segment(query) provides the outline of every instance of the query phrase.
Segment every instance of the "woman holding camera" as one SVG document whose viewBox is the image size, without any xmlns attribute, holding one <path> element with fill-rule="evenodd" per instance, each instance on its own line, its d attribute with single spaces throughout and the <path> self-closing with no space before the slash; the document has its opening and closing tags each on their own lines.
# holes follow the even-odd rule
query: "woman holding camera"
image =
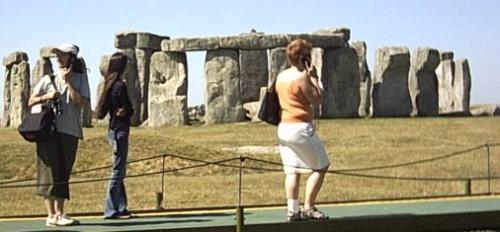
<svg viewBox="0 0 500 232">
<path fill-rule="evenodd" d="M 56 131 L 52 137 L 46 142 L 37 142 L 36 148 L 37 152 L 37 181 L 38 185 L 37 194 L 43 197 L 48 214 L 46 222 L 46 226 L 66 226 L 79 224 L 79 221 L 71 218 L 64 213 L 64 204 L 66 199 L 70 199 L 69 187 L 68 183 L 76 155 L 79 139 L 83 139 L 83 134 L 81 118 L 81 112 L 82 108 L 90 99 L 90 90 L 87 76 L 85 74 L 85 68 L 78 56 L 79 48 L 73 44 L 62 44 L 51 51 L 56 55 L 59 69 L 55 74 L 53 81 L 50 75 L 46 75 L 37 83 L 29 100 L 29 106 L 31 106 L 48 101 L 53 101 L 58 102 L 57 106 L 55 123 Z"/>
<path fill-rule="evenodd" d="M 321 101 L 322 88 L 317 76 L 315 67 L 311 65 L 311 54 L 312 46 L 304 40 L 296 39 L 287 45 L 287 57 L 291 67 L 283 71 L 278 75 L 275 86 L 282 109 L 281 122 L 278 127 L 279 149 L 286 176 L 285 185 L 288 206 L 287 221 L 294 221 L 308 219 L 327 219 L 327 215 L 315 208 L 315 202 L 323 182 L 325 173 L 330 164 L 326 151 L 315 130 L 313 123 L 314 116 L 313 105 L 319 105 Z M 299 195 L 300 175 L 303 173 L 310 173 L 306 185 L 304 207 L 300 211 Z"/>
</svg>

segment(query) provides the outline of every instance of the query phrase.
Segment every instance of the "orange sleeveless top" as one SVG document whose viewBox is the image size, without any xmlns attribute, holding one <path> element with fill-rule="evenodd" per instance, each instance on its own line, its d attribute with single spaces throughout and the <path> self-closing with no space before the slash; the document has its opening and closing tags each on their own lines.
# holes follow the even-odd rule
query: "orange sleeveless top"
<svg viewBox="0 0 500 232">
<path fill-rule="evenodd" d="M 279 100 L 282 110 L 281 121 L 287 123 L 307 122 L 311 122 L 313 118 L 313 113 L 311 105 L 303 93 L 297 85 L 296 80 L 286 81 L 281 81 L 277 80 L 275 86 L 278 96 Z"/>
</svg>

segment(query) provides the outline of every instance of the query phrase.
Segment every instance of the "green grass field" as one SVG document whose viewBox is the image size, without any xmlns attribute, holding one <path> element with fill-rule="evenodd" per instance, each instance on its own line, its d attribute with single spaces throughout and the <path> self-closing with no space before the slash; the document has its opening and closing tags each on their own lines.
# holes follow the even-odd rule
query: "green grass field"
<svg viewBox="0 0 500 232">
<path fill-rule="evenodd" d="M 320 120 L 318 132 L 328 151 L 332 165 L 331 170 L 360 168 L 403 163 L 436 157 L 488 143 L 500 143 L 500 117 L 485 117 L 481 118 L 413 118 Z M 262 123 L 245 122 L 219 125 L 152 128 L 132 128 L 130 139 L 129 161 L 165 154 L 172 154 L 210 161 L 239 157 L 239 154 L 223 149 L 242 146 L 273 146 L 277 145 L 276 128 Z M 176 208 L 230 206 L 237 204 L 238 196 L 238 169 L 210 165 L 205 167 L 166 173 L 165 178 L 165 208 Z M 465 194 L 465 181 L 427 181 L 387 180 L 328 174 L 318 201 L 346 201 L 362 199 L 374 199 Z M 488 161 L 485 147 L 468 153 L 437 161 L 387 169 L 357 172 L 362 174 L 405 177 L 421 177 L 444 178 L 488 176 Z M 15 129 L 0 129 L 0 181 L 34 178 L 36 174 L 36 163 L 35 146 L 22 140 Z M 247 170 L 243 173 L 242 204 L 262 204 L 285 203 L 283 185 L 284 173 Z M 81 141 L 74 170 L 85 170 L 111 164 L 110 147 L 105 139 L 106 127 L 85 128 L 85 140 Z M 34 195 L 35 187 L 18 188 L 0 188 L 0 215 L 27 214 L 45 214 L 42 200 Z M 130 210 L 156 208 L 155 193 L 161 191 L 161 174 L 126 179 Z M 68 212 L 94 212 L 102 210 L 107 182 L 99 182 L 75 184 L 71 186 L 72 199 L 67 206 Z M 128 168 L 128 176 L 162 171 L 162 158 L 131 164 Z M 490 147 L 490 175 L 500 175 L 500 147 Z M 109 177 L 110 169 L 73 175 L 71 181 Z M 167 156 L 165 164 L 166 170 L 200 164 Z M 472 181 L 472 193 L 487 193 L 487 181 Z M 254 158 L 280 162 L 279 154 L 248 154 Z M 244 165 L 267 168 L 281 168 L 245 160 Z M 500 192 L 500 181 L 491 181 L 492 192 Z M 239 165 L 238 160 L 226 164 Z"/>
</svg>

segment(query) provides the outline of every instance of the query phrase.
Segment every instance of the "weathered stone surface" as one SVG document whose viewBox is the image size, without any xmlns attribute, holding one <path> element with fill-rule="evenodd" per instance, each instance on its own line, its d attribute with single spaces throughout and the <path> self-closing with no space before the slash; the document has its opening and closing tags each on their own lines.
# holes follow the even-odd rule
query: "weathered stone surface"
<svg viewBox="0 0 500 232">
<path fill-rule="evenodd" d="M 275 48 L 270 51 L 271 63 L 270 67 L 269 80 L 268 85 L 275 81 L 277 77 L 280 72 L 290 67 L 290 65 L 287 59 L 286 50 L 286 48 Z"/>
<path fill-rule="evenodd" d="M 243 108 L 245 113 L 245 117 L 251 120 L 252 121 L 260 121 L 260 119 L 256 116 L 258 116 L 258 112 L 260 108 L 261 104 L 261 102 L 257 101 L 253 101 L 255 102 L 250 102 L 243 104 Z"/>
<path fill-rule="evenodd" d="M 161 43 L 163 40 L 167 40 L 171 38 L 167 36 L 160 36 L 155 34 L 147 33 L 139 32 L 141 33 L 137 33 L 136 43 L 137 41 L 136 48 L 145 49 L 151 49 L 157 51 L 161 50 Z"/>
<path fill-rule="evenodd" d="M 356 51 L 358 58 L 358 63 L 360 82 L 359 95 L 360 93 L 360 102 L 358 110 L 358 115 L 362 117 L 367 117 L 370 113 L 371 95 L 370 97 L 371 87 L 371 74 L 367 62 L 367 52 L 366 43 L 363 41 L 356 41 L 351 43 L 351 47 Z"/>
<path fill-rule="evenodd" d="M 98 84 L 96 92 L 96 102 L 98 101 L 104 89 L 104 84 L 105 80 L 104 78 L 107 71 L 109 65 L 110 55 L 102 55 L 100 58 L 99 68 L 101 76 L 101 77 Z"/>
<path fill-rule="evenodd" d="M 260 96 L 260 88 L 268 85 L 268 57 L 267 50 L 243 50 L 239 51 L 240 73 L 240 90 L 242 102 L 243 104 L 248 102 L 257 101 Z"/>
<path fill-rule="evenodd" d="M 360 101 L 359 88 L 360 79 L 359 75 L 358 58 L 356 51 L 352 48 L 348 47 L 349 48 L 331 49 L 325 49 L 323 57 L 322 78 L 323 88 L 324 86 L 323 100 L 321 106 L 321 116 L 327 118 L 334 118 L 357 117 Z"/>
<path fill-rule="evenodd" d="M 271 49 L 279 47 L 285 47 L 293 40 L 299 38 L 305 39 L 312 43 L 313 47 L 332 48 L 338 48 L 348 46 L 343 33 L 326 35 L 318 34 L 286 34 L 265 35 L 261 33 L 254 33 L 240 36 L 217 37 L 201 38 L 193 38 L 189 39 L 183 38 L 168 40 L 163 40 L 161 46 L 163 51 L 173 51 L 177 52 L 207 50 L 228 49 L 251 50 L 256 50 Z"/>
<path fill-rule="evenodd" d="M 28 60 L 26 53 L 22 52 L 15 52 L 4 58 L 5 69 L 4 86 L 4 107 L 2 121 L 2 127 L 17 127 L 21 124 L 22 120 L 28 111 L 28 102 L 30 94 L 30 74 Z"/>
<path fill-rule="evenodd" d="M 412 110 L 412 106 L 408 88 L 408 78 L 410 63 L 410 56 L 408 48 L 404 47 L 385 47 L 377 49 L 372 90 L 372 115 L 376 117 L 380 116 L 387 117 L 409 116 Z"/>
<path fill-rule="evenodd" d="M 162 40 L 166 40 L 171 39 L 167 36 L 160 36 L 155 34 L 142 32 L 128 31 L 123 32 L 115 34 L 115 47 L 120 49 L 133 48 L 160 50 L 161 48 L 161 44 Z"/>
<path fill-rule="evenodd" d="M 454 99 L 453 86 L 453 82 L 455 75 L 455 63 L 453 60 L 453 52 L 441 52 L 441 61 L 436 70 L 436 74 L 438 82 L 439 106 L 439 114 L 445 114 L 453 112 L 453 103 Z"/>
<path fill-rule="evenodd" d="M 239 58 L 239 54 L 238 50 L 222 49 L 221 50 L 207 51 L 205 63 L 205 104 L 207 109 L 205 119 L 206 124 L 241 121 L 244 120 L 244 116 L 241 99 L 241 95 L 239 85 L 240 79 Z"/>
<path fill-rule="evenodd" d="M 349 41 L 350 39 L 350 29 L 348 28 L 329 28 L 325 29 L 321 29 L 313 32 L 313 34 L 333 35 L 337 35 L 339 34 L 343 35 L 343 37 L 345 41 Z"/>
<path fill-rule="evenodd" d="M 187 103 L 187 88 L 188 84 L 187 63 L 186 53 L 164 52 L 156 52 L 151 56 L 149 87 L 149 104 L 148 102 L 149 113 L 148 126 L 179 125 L 187 124 L 188 120 Z"/>
<path fill-rule="evenodd" d="M 430 48 L 417 48 L 414 53 L 411 59 L 411 64 L 409 76 L 409 89 L 412 102 L 412 116 L 438 116 L 439 112 L 438 85 L 437 77 L 435 71 L 440 62 L 440 55 L 438 50 Z"/>
<path fill-rule="evenodd" d="M 38 60 L 34 68 L 31 77 L 32 75 L 32 79 L 31 82 L 34 87 L 44 75 L 50 74 L 54 72 L 52 65 L 52 64 L 49 58 L 43 58 L 43 57 Z"/>
<path fill-rule="evenodd" d="M 500 105 L 479 105 L 481 106 L 471 107 L 470 112 L 472 116 L 500 116 Z"/>
<path fill-rule="evenodd" d="M 136 49 L 137 69 L 138 73 L 139 89 L 140 113 L 140 120 L 141 122 L 145 121 L 148 117 L 148 97 L 149 87 L 150 69 L 150 65 L 151 57 L 154 51 L 150 49 Z"/>
<path fill-rule="evenodd" d="M 122 76 L 126 82 L 127 86 L 127 90 L 132 106 L 134 110 L 134 114 L 131 117 L 131 126 L 137 126 L 142 123 L 141 118 L 141 94 L 140 83 L 138 75 L 137 61 L 136 58 L 135 49 L 123 49 L 121 50 L 128 58 L 127 67 L 125 71 Z"/>
<path fill-rule="evenodd" d="M 469 64 L 467 59 L 456 60 L 455 72 L 455 76 L 453 84 L 454 100 L 454 104 L 453 104 L 455 112 L 469 112 L 470 100 L 471 80 L 470 69 Z"/>
<path fill-rule="evenodd" d="M 20 63 L 20 62 L 24 61 L 28 61 L 28 57 L 26 53 L 24 52 L 17 51 L 13 53 L 12 53 L 7 56 L 3 58 L 3 66 L 8 67 L 14 64 Z"/>
<path fill-rule="evenodd" d="M 45 46 L 47 47 L 42 47 L 40 50 L 40 57 L 43 58 L 53 58 L 57 56 L 53 53 L 52 52 L 53 47 L 51 46 Z"/>
<path fill-rule="evenodd" d="M 135 47 L 137 43 L 137 37 L 136 32 L 132 31 L 123 31 L 125 32 L 120 32 L 115 35 L 115 47 L 121 49 L 131 48 L 135 48 Z"/>
</svg>

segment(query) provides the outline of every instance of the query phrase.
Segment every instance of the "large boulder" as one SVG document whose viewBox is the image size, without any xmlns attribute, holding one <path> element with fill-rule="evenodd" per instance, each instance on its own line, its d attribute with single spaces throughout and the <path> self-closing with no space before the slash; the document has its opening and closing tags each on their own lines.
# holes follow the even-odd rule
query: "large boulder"
<svg viewBox="0 0 500 232">
<path fill-rule="evenodd" d="M 26 53 L 17 51 L 3 58 L 3 64 L 5 68 L 3 97 L 4 105 L 3 114 L 1 127 L 17 127 L 21 124 L 22 120 L 29 110 L 28 103 L 30 95 L 30 75 L 28 57 Z"/>
<path fill-rule="evenodd" d="M 408 48 L 404 47 L 385 47 L 377 49 L 376 54 L 375 68 L 372 89 L 372 115 L 375 117 L 402 117 L 409 116 L 412 111 L 412 106 L 408 86 L 408 78 L 410 63 L 410 54 Z"/>
<path fill-rule="evenodd" d="M 369 116 L 370 111 L 371 97 L 370 92 L 371 94 L 371 74 L 368 66 L 367 59 L 367 49 L 365 41 L 355 41 L 351 43 L 351 47 L 356 50 L 358 58 L 358 63 L 360 82 L 359 90 L 360 100 L 358 111 L 359 116 L 364 117 Z"/>
<path fill-rule="evenodd" d="M 149 85 L 149 104 L 148 102 L 149 111 L 148 126 L 180 125 L 184 125 L 188 123 L 187 93 L 188 79 L 186 54 L 177 52 L 155 52 L 151 59 Z"/>
<path fill-rule="evenodd" d="M 453 82 L 455 75 L 455 63 L 453 60 L 453 56 L 454 56 L 453 52 L 440 52 L 441 59 L 440 63 L 435 70 L 438 82 L 438 86 L 439 114 L 447 114 L 453 112 L 453 103 L 454 99 L 453 86 Z"/>
<path fill-rule="evenodd" d="M 469 112 L 470 101 L 471 81 L 471 77 L 469 64 L 467 59 L 456 60 L 455 67 L 455 77 L 453 83 L 454 103 L 453 101 L 454 112 Z"/>
<path fill-rule="evenodd" d="M 359 108 L 360 98 L 359 90 L 360 88 L 360 79 L 358 63 L 358 56 L 355 49 L 350 47 L 334 49 L 325 49 L 323 54 L 322 75 L 322 81 L 324 88 L 323 99 L 321 107 L 321 113 L 322 117 L 331 118 L 344 118 L 357 117 Z"/>
<path fill-rule="evenodd" d="M 42 77 L 48 74 L 50 74 L 54 72 L 52 65 L 52 64 L 49 58 L 45 58 L 41 57 L 41 58 L 37 60 L 36 64 L 32 72 L 32 78 L 31 82 L 34 87 Z"/>
<path fill-rule="evenodd" d="M 270 50 L 270 58 L 271 62 L 269 76 L 269 80 L 268 85 L 276 80 L 277 77 L 279 73 L 286 69 L 290 67 L 290 65 L 287 59 L 286 50 L 286 48 L 276 48 Z"/>
<path fill-rule="evenodd" d="M 437 77 L 435 71 L 440 62 L 440 55 L 438 50 L 430 48 L 417 48 L 414 53 L 411 59 L 411 64 L 409 76 L 409 89 L 412 102 L 412 116 L 438 116 L 439 112 L 439 107 L 438 84 Z"/>
<path fill-rule="evenodd" d="M 470 108 L 470 112 L 472 116 L 500 116 L 500 105 L 497 105 L 491 104 L 489 105 L 481 105 L 473 107 Z"/>
<path fill-rule="evenodd" d="M 268 59 L 267 50 L 239 50 L 240 76 L 240 91 L 243 104 L 248 102 L 257 101 L 259 98 L 260 88 L 268 85 Z"/>
<path fill-rule="evenodd" d="M 219 50 L 215 50 L 207 51 L 205 63 L 205 104 L 206 108 L 205 123 L 209 124 L 229 122 L 235 122 L 244 120 L 244 115 L 241 98 L 240 87 L 240 79 L 239 54 L 238 50 L 228 49 L 223 49 Z"/>
</svg>

